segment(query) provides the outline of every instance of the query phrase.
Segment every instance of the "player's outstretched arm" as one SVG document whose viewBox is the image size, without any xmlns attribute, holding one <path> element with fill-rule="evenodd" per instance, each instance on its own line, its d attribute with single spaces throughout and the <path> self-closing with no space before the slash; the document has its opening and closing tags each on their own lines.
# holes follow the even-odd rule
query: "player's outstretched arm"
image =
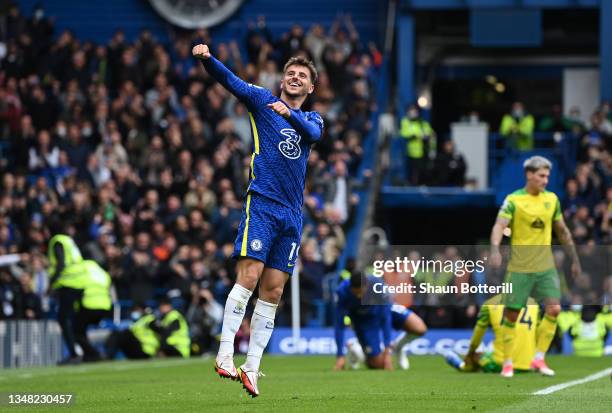
<svg viewBox="0 0 612 413">
<path fill-rule="evenodd" d="M 250 107 L 254 106 L 257 102 L 261 94 L 265 93 L 265 89 L 251 85 L 241 79 L 233 73 L 211 54 L 208 46 L 204 44 L 198 44 L 192 48 L 192 55 L 201 62 L 206 71 L 217 81 L 223 85 L 227 90 L 243 102 Z"/>
</svg>

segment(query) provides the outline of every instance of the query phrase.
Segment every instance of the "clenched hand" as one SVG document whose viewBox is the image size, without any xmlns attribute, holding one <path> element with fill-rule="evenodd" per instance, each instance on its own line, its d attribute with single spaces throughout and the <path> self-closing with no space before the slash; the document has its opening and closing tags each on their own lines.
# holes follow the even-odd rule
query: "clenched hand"
<svg viewBox="0 0 612 413">
<path fill-rule="evenodd" d="M 192 53 L 195 58 L 203 60 L 207 59 L 211 57 L 211 54 L 208 46 L 204 44 L 199 44 L 195 46 L 194 46 L 192 50 Z"/>
<path fill-rule="evenodd" d="M 275 112 L 285 118 L 289 118 L 291 115 L 290 109 L 282 102 L 278 101 L 267 105 L 270 108 Z"/>
</svg>

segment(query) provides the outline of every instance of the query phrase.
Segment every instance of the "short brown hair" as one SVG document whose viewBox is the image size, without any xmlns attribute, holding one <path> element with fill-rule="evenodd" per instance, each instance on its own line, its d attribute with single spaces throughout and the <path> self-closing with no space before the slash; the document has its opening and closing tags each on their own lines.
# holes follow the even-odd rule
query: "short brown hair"
<svg viewBox="0 0 612 413">
<path fill-rule="evenodd" d="M 294 65 L 306 67 L 309 71 L 311 75 L 311 79 L 313 84 L 315 84 L 317 80 L 318 76 L 318 72 L 312 61 L 311 61 L 304 57 L 300 56 L 294 56 L 289 59 L 286 63 L 283 68 L 283 74 L 287 71 L 289 67 Z"/>
</svg>

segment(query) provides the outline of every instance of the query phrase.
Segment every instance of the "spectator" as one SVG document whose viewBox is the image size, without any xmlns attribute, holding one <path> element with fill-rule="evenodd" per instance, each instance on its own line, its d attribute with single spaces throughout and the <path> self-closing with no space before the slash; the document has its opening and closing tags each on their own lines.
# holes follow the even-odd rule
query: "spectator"
<svg viewBox="0 0 612 413">
<path fill-rule="evenodd" d="M 28 320 L 40 319 L 42 316 L 42 306 L 40 297 L 34 293 L 32 286 L 32 279 L 31 275 L 27 273 L 23 273 L 20 278 L 19 281 L 21 285 L 21 292 L 22 300 L 21 298 L 20 318 L 30 319 Z"/>
<path fill-rule="evenodd" d="M 121 143 L 121 137 L 120 132 L 116 131 L 111 133 L 108 140 L 98 146 L 96 150 L 96 156 L 100 163 L 109 168 L 112 173 L 123 167 L 127 166 L 128 160 L 128 156 L 127 152 Z"/>
<path fill-rule="evenodd" d="M 316 67 L 323 67 L 322 55 L 326 44 L 326 39 L 324 29 L 322 25 L 318 24 L 313 24 L 306 36 L 305 41 L 305 45 L 309 51 L 312 57 Z"/>
<path fill-rule="evenodd" d="M 129 280 L 131 288 L 131 299 L 135 302 L 145 302 L 153 298 L 157 263 L 152 256 L 150 235 L 145 232 L 141 232 L 137 234 L 134 248 L 127 257 L 124 271 Z"/>
<path fill-rule="evenodd" d="M 421 117 L 417 105 L 410 105 L 407 110 L 405 116 L 401 119 L 400 128 L 400 136 L 407 139 L 406 149 L 407 159 L 407 174 L 408 180 L 411 185 L 423 185 L 426 181 L 426 173 L 428 166 L 428 160 L 435 154 L 436 146 L 436 136 L 429 122 Z"/>
<path fill-rule="evenodd" d="M 532 115 L 525 112 L 524 106 L 522 102 L 513 103 L 511 113 L 504 115 L 500 127 L 499 132 L 505 139 L 504 143 L 505 147 L 514 150 L 525 151 L 533 149 L 534 145 L 534 119 Z"/>
<path fill-rule="evenodd" d="M 434 184 L 441 186 L 456 186 L 463 187 L 465 184 L 465 175 L 467 167 L 463 155 L 455 151 L 453 140 L 448 140 L 443 143 L 441 151 L 436 158 L 433 174 Z"/>
<path fill-rule="evenodd" d="M 328 181 L 325 196 L 325 201 L 329 208 L 334 211 L 337 216 L 337 222 L 340 224 L 344 224 L 349 219 L 353 205 L 355 204 L 352 189 L 352 183 L 348 177 L 348 173 L 345 161 L 339 160 L 334 163 L 332 173 L 330 178 Z"/>
<path fill-rule="evenodd" d="M 49 168 L 56 168 L 59 164 L 60 149 L 52 143 L 50 133 L 46 130 L 41 130 L 38 135 L 37 145 L 29 149 L 29 158 L 28 165 L 30 171 L 39 173 Z"/>
<path fill-rule="evenodd" d="M 543 117 L 540 121 L 538 127 L 539 131 L 550 132 L 569 132 L 572 128 L 571 120 L 563 116 L 562 109 L 560 104 L 554 104 L 551 109 L 551 113 Z"/>
<path fill-rule="evenodd" d="M 11 274 L 9 270 L 5 268 L 0 268 L 0 319 L 14 319 L 20 317 L 19 311 L 21 304 L 22 297 L 19 284 Z"/>
<path fill-rule="evenodd" d="M 575 179 L 571 178 L 566 183 L 566 189 L 564 197 L 561 204 L 566 219 L 574 215 L 578 207 L 585 202 L 578 196 L 578 185 Z"/>
<path fill-rule="evenodd" d="M 215 336 L 220 330 L 223 317 L 223 306 L 214 300 L 212 293 L 207 289 L 196 289 L 193 294 L 193 299 L 186 316 L 191 334 L 192 344 L 192 348 L 196 349 L 195 354 L 203 354 L 215 350 Z"/>
<path fill-rule="evenodd" d="M 185 319 L 181 313 L 174 309 L 170 301 L 166 299 L 161 299 L 159 307 L 159 319 L 152 323 L 149 327 L 159 336 L 160 344 L 159 353 L 165 357 L 179 357 L 188 358 L 191 351 L 191 346 L 189 328 Z"/>
<path fill-rule="evenodd" d="M 577 136 L 581 136 L 586 130 L 586 126 L 581 118 L 580 108 L 576 106 L 572 106 L 574 107 L 570 108 L 569 116 L 565 119 L 569 127 L 569 131 L 570 131 Z"/>
</svg>

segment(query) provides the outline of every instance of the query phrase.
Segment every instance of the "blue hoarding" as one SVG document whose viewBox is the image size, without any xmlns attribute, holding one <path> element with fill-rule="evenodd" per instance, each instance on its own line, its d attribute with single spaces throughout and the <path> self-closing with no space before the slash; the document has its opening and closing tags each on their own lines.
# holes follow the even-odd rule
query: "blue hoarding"
<svg viewBox="0 0 612 413">
<path fill-rule="evenodd" d="M 268 353 L 289 355 L 298 354 L 325 355 L 336 355 L 336 348 L 333 328 L 302 328 L 300 332 L 300 340 L 296 346 L 293 341 L 291 328 L 276 328 L 273 334 L 267 349 Z M 468 329 L 438 329 L 429 330 L 425 336 L 413 340 L 409 345 L 408 350 L 410 354 L 421 355 L 442 354 L 449 350 L 462 354 L 467 352 L 472 331 Z M 484 337 L 482 350 L 487 351 L 491 349 L 493 336 L 489 331 Z M 568 355 L 572 353 L 571 339 L 566 335 L 563 341 L 563 353 Z M 606 354 L 612 356 L 612 336 L 608 336 Z M 345 338 L 354 337 L 351 329 L 345 329 Z"/>
</svg>

